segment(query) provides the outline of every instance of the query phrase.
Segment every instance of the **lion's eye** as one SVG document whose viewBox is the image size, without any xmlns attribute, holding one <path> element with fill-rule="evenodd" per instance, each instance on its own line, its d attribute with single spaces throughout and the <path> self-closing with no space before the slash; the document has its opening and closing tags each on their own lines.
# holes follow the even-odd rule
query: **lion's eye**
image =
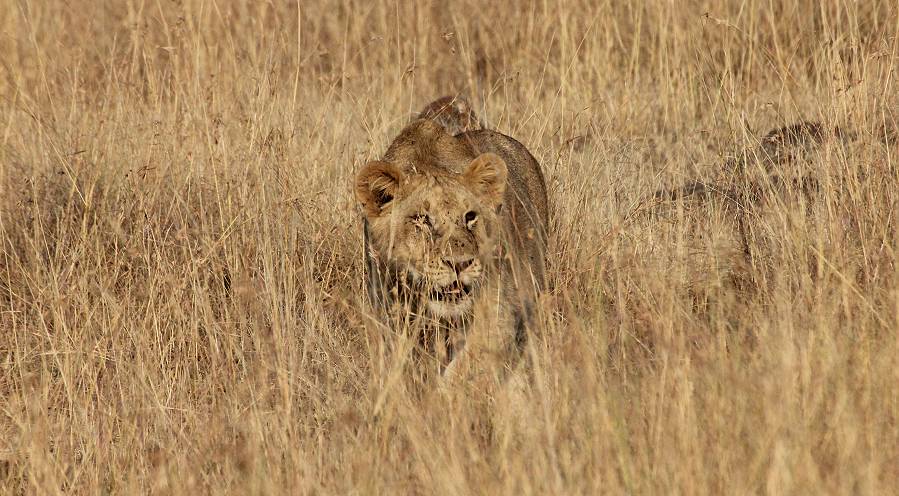
<svg viewBox="0 0 899 496">
<path fill-rule="evenodd" d="M 464 220 L 465 224 L 469 229 L 473 227 L 475 222 L 477 221 L 477 213 L 473 211 L 469 211 L 464 214 Z"/>
</svg>

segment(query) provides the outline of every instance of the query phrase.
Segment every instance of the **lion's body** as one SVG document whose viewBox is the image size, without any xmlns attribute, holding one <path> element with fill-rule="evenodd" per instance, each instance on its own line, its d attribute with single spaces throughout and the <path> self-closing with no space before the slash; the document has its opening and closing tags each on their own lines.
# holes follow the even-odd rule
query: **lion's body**
<svg viewBox="0 0 899 496">
<path fill-rule="evenodd" d="M 456 367 L 461 350 L 467 356 L 474 347 L 505 359 L 520 350 L 533 310 L 536 295 L 545 285 L 545 256 L 548 213 L 546 187 L 539 164 L 521 143 L 500 133 L 484 129 L 468 129 L 453 135 L 446 129 L 466 129 L 475 118 L 468 112 L 461 114 L 467 118 L 456 127 L 430 117 L 427 109 L 438 105 L 444 98 L 426 107 L 423 118 L 413 121 L 395 138 L 381 161 L 370 163 L 357 177 L 357 196 L 365 209 L 364 230 L 369 289 L 372 302 L 396 322 L 419 324 L 425 334 L 436 328 L 445 339 L 446 351 L 440 358 L 441 365 Z"/>
</svg>

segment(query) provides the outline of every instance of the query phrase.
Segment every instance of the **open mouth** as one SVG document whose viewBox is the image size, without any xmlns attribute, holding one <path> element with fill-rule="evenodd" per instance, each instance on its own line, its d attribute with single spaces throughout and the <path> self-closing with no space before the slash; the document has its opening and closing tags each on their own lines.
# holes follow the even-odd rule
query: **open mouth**
<svg viewBox="0 0 899 496">
<path fill-rule="evenodd" d="M 472 290 L 472 285 L 463 283 L 460 281 L 456 281 L 448 285 L 431 289 L 429 296 L 431 300 L 448 304 L 455 304 L 467 299 Z"/>
</svg>

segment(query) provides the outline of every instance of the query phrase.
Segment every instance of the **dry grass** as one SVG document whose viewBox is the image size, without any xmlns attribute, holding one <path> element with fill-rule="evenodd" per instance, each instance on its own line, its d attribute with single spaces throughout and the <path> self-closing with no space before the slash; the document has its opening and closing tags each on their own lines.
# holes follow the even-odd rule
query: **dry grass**
<svg viewBox="0 0 899 496">
<path fill-rule="evenodd" d="M 896 122 L 899 9 L 894 1 L 812 1 L 592 2 L 458 2 L 452 11 L 438 2 L 234 2 L 219 0 L 130 0 L 117 2 L 0 0 L 0 448 L 0 493 L 392 493 L 889 494 L 899 486 L 899 315 L 897 147 L 881 135 Z M 350 187 L 354 169 L 379 154 L 416 108 L 453 90 L 469 94 L 492 125 L 526 144 L 545 167 L 553 201 L 552 288 L 541 309 L 543 327 L 530 340 L 529 404 L 522 423 L 495 422 L 507 405 L 478 390 L 437 395 L 405 369 L 405 338 L 372 322 L 362 304 L 360 226 Z M 767 128 L 811 119 L 852 131 L 850 139 L 830 139 L 785 161 L 750 154 Z M 753 200 L 751 206 L 713 197 L 653 206 L 644 201 L 657 189 L 693 180 L 724 181 Z M 817 190 L 775 185 L 771 177 L 814 177 Z M 743 156 L 741 173 L 723 167 Z"/>
</svg>

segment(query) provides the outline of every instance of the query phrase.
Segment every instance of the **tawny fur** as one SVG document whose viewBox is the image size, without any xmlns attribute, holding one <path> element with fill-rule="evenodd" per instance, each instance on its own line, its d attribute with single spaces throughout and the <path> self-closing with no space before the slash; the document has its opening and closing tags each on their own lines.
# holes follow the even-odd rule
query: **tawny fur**
<svg viewBox="0 0 899 496">
<path fill-rule="evenodd" d="M 454 135 L 468 131 L 488 128 L 485 124 L 475 113 L 471 105 L 465 98 L 458 96 L 445 96 L 430 103 L 419 112 L 416 118 L 430 120 L 444 127 L 448 133 Z"/>
<path fill-rule="evenodd" d="M 466 113 L 433 111 L 446 108 L 447 97 L 432 103 L 394 139 L 381 160 L 369 163 L 357 174 L 355 192 L 363 209 L 369 290 L 373 304 L 395 323 L 413 324 L 423 333 L 443 335 L 445 352 L 437 358 L 442 367 L 459 368 L 460 356 L 470 356 L 476 349 L 482 357 L 500 358 L 506 364 L 516 355 L 524 341 L 537 294 L 545 286 L 545 261 L 547 210 L 546 186 L 539 164 L 521 143 L 500 133 L 470 126 L 478 121 L 465 100 L 453 99 L 453 109 L 468 109 Z M 455 287 L 471 290 L 456 300 Z M 454 134 L 450 130 L 464 130 Z"/>
</svg>

